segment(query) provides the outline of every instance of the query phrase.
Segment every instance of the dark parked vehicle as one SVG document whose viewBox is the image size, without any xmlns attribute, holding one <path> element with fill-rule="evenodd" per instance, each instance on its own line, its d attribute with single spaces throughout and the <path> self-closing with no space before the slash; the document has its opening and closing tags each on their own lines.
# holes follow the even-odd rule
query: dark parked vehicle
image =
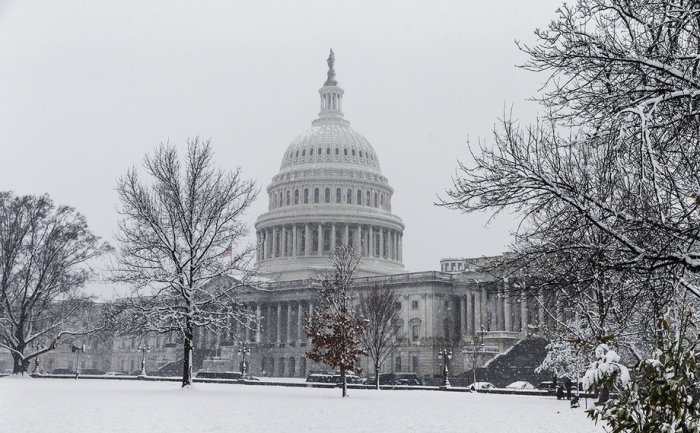
<svg viewBox="0 0 700 433">
<path fill-rule="evenodd" d="M 341 384 L 341 375 L 338 373 L 334 374 L 311 374 L 307 376 L 306 383 L 322 383 Z M 346 382 L 349 384 L 361 384 L 362 380 L 358 375 L 346 373 Z"/>
<path fill-rule="evenodd" d="M 244 375 L 240 372 L 217 372 L 201 371 L 196 373 L 195 378 L 200 379 L 218 379 L 241 380 L 259 380 L 258 378 L 248 375 L 249 374 Z"/>
<path fill-rule="evenodd" d="M 98 369 L 92 368 L 85 368 L 80 370 L 80 374 L 83 375 L 103 375 L 106 373 L 103 371 Z"/>
<path fill-rule="evenodd" d="M 65 368 L 60 368 L 52 370 L 51 374 L 62 374 L 73 375 L 76 373 L 73 370 Z"/>
<path fill-rule="evenodd" d="M 408 372 L 405 373 L 401 372 L 396 372 L 392 373 L 380 374 L 379 379 L 379 385 L 388 385 L 392 386 L 399 385 L 416 386 L 423 385 L 421 381 L 418 377 L 416 373 L 412 373 Z"/>
</svg>

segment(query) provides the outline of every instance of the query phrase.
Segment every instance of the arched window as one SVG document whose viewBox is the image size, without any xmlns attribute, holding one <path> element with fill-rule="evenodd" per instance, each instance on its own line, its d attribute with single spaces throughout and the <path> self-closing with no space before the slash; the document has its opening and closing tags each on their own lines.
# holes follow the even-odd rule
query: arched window
<svg viewBox="0 0 700 433">
<path fill-rule="evenodd" d="M 319 192 L 319 188 L 315 188 L 314 191 L 314 203 L 319 203 L 319 197 L 320 193 Z"/>
<path fill-rule="evenodd" d="M 309 203 L 309 191 L 306 187 L 304 190 L 304 202 L 305 204 Z"/>
<path fill-rule="evenodd" d="M 383 208 L 384 205 L 384 194 L 381 194 L 380 199 L 380 203 Z"/>
<path fill-rule="evenodd" d="M 322 149 L 320 146 L 318 149 L 318 155 L 321 155 L 322 153 Z"/>
<path fill-rule="evenodd" d="M 346 199 L 346 203 L 348 204 L 352 204 L 352 190 L 350 189 L 347 190 Z"/>
<path fill-rule="evenodd" d="M 327 148 L 327 150 L 326 154 L 329 155 L 330 155 L 331 151 L 330 152 L 330 148 Z"/>
<path fill-rule="evenodd" d="M 295 154 L 295 157 L 298 158 L 299 154 L 298 149 Z"/>
<path fill-rule="evenodd" d="M 351 152 L 353 157 L 354 155 L 355 157 L 355 151 L 353 148 Z"/>
<path fill-rule="evenodd" d="M 280 191 L 279 194 L 279 202 L 281 208 L 284 204 L 284 196 L 282 191 Z"/>
<path fill-rule="evenodd" d="M 359 190 L 357 192 L 357 197 L 356 204 L 358 205 L 362 205 L 362 192 L 363 191 Z"/>
<path fill-rule="evenodd" d="M 366 199 L 365 204 L 366 206 L 370 206 L 371 204 L 371 193 L 370 191 L 366 191 Z"/>
<path fill-rule="evenodd" d="M 342 195 L 341 189 L 339 188 L 337 188 L 336 191 L 336 203 L 341 203 Z"/>
<path fill-rule="evenodd" d="M 305 156 L 305 149 L 303 149 L 302 152 L 302 156 Z"/>
<path fill-rule="evenodd" d="M 347 148 L 344 148 L 344 155 L 347 156 L 348 152 L 347 153 Z"/>
<path fill-rule="evenodd" d="M 330 193 L 330 188 L 326 188 L 325 191 L 324 195 L 324 199 L 325 203 L 330 203 L 330 198 L 331 200 Z"/>
<path fill-rule="evenodd" d="M 310 156 L 313 156 L 314 152 L 314 148 L 311 148 L 310 151 Z"/>
<path fill-rule="evenodd" d="M 374 206 L 375 208 L 378 207 L 378 196 L 377 192 L 374 192 Z"/>
<path fill-rule="evenodd" d="M 363 156 L 363 152 L 361 151 L 359 151 L 359 157 L 362 158 Z"/>
<path fill-rule="evenodd" d="M 297 189 L 295 190 L 294 199 L 294 205 L 299 204 L 299 190 Z"/>
<path fill-rule="evenodd" d="M 339 155 L 339 148 L 335 148 L 335 155 Z"/>
</svg>

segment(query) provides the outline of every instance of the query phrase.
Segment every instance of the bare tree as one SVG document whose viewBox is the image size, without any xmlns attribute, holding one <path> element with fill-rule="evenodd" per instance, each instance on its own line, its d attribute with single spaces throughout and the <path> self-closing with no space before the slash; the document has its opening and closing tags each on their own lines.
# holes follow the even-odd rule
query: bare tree
<svg viewBox="0 0 700 433">
<path fill-rule="evenodd" d="M 346 372 L 350 371 L 359 372 L 358 363 L 358 356 L 367 354 L 360 341 L 360 336 L 366 324 L 365 320 L 357 313 L 351 293 L 353 275 L 360 261 L 360 257 L 351 246 L 339 246 L 330 257 L 331 269 L 321 280 L 321 286 L 318 293 L 318 302 L 309 318 L 306 328 L 307 335 L 311 338 L 312 346 L 306 356 L 311 360 L 324 363 L 332 368 L 339 368 L 342 382 L 342 396 L 347 397 Z"/>
<path fill-rule="evenodd" d="M 400 329 L 399 323 L 400 317 L 400 305 L 398 296 L 393 288 L 376 286 L 365 292 L 361 292 L 359 296 L 358 312 L 367 324 L 359 335 L 359 340 L 365 348 L 374 365 L 375 387 L 379 390 L 379 371 L 381 365 L 396 348 L 400 341 L 399 337 Z"/>
<path fill-rule="evenodd" d="M 91 232 L 84 217 L 69 206 L 55 206 L 49 196 L 15 196 L 10 192 L 0 192 L 0 347 L 10 350 L 13 360 L 13 373 L 27 373 L 31 360 L 56 348 L 62 338 L 97 331 L 101 326 L 93 313 L 96 307 L 79 290 L 94 274 L 89 265 L 90 261 L 108 251 L 110 247 Z"/>
<path fill-rule="evenodd" d="M 538 44 L 520 47 L 531 58 L 524 68 L 548 74 L 547 85 L 537 98 L 549 112 L 544 121 L 524 129 L 508 118 L 499 124 L 492 146 L 483 143 L 472 151 L 473 163 L 460 164 L 454 184 L 441 204 L 467 212 L 488 210 L 496 214 L 505 210 L 516 211 L 522 218 L 514 249 L 521 266 L 512 266 L 532 279 L 575 295 L 562 300 L 580 299 L 578 313 L 596 312 L 585 319 L 599 328 L 592 333 L 604 340 L 611 330 L 623 334 L 630 328 L 617 329 L 617 323 L 652 325 L 663 304 L 684 289 L 700 296 L 698 286 L 700 225 L 696 224 L 700 215 L 700 123 L 700 79 L 697 57 L 700 29 L 696 3 L 679 0 L 594 0 L 562 6 L 548 28 L 536 32 Z"/>
<path fill-rule="evenodd" d="M 256 197 L 258 190 L 253 182 L 242 178 L 240 169 L 225 173 L 213 167 L 213 152 L 209 141 L 203 142 L 196 138 L 189 140 L 183 168 L 173 145 L 162 145 L 144 159 L 144 166 L 151 182 L 143 183 L 136 169 L 131 169 L 118 183 L 117 190 L 121 201 L 119 230 L 120 254 L 113 271 L 113 281 L 130 285 L 133 289 L 126 309 L 128 332 L 179 332 L 183 342 L 183 387 L 192 384 L 193 338 L 195 327 L 204 327 L 217 331 L 228 328 L 237 321 L 245 325 L 248 318 L 245 308 L 235 300 L 235 291 L 248 282 L 253 246 L 243 244 L 247 229 L 241 218 Z M 222 278 L 230 274 L 235 278 Z"/>
</svg>

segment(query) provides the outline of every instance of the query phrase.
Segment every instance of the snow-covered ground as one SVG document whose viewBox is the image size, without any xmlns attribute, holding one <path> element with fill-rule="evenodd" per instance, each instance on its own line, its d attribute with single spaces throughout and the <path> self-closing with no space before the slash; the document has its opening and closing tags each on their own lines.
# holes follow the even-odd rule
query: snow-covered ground
<svg viewBox="0 0 700 433">
<path fill-rule="evenodd" d="M 95 432 L 165 432 L 170 433 L 229 432 L 378 432 L 383 433 L 404 432 L 486 432 L 591 433 L 604 431 L 586 418 L 584 408 L 570 409 L 567 402 L 545 397 L 428 391 L 398 391 L 350 390 L 350 397 L 342 400 L 339 389 L 300 388 L 214 384 L 196 384 L 192 389 L 182 390 L 177 383 L 102 380 L 23 379 L 9 377 L 0 379 L 0 432 L 26 433 Z"/>
</svg>

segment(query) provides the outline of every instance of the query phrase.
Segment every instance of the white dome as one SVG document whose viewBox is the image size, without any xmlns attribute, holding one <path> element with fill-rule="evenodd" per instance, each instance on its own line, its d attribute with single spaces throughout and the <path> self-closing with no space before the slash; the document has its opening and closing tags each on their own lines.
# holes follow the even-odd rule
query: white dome
<svg viewBox="0 0 700 433">
<path fill-rule="evenodd" d="M 333 164 L 354 165 L 380 173 L 380 166 L 376 153 L 366 138 L 354 130 L 346 120 L 339 118 L 319 118 L 313 122 L 311 127 L 293 140 L 285 152 L 280 170 L 284 171 L 309 164 Z"/>
<path fill-rule="evenodd" d="M 358 269 L 358 276 L 380 275 L 403 272 L 402 241 L 404 225 L 399 217 L 391 213 L 391 202 L 393 190 L 381 172 L 377 155 L 369 142 L 352 128 L 342 113 L 342 99 L 344 91 L 336 84 L 332 54 L 329 60 L 329 78 L 319 91 L 321 99 L 321 111 L 311 127 L 292 141 L 284 154 L 279 173 L 275 175 L 267 189 L 269 200 L 268 212 L 259 216 L 255 225 L 258 238 L 257 262 L 262 273 L 279 280 L 314 278 L 328 268 L 328 255 L 339 245 L 352 245 L 362 257 Z"/>
</svg>

